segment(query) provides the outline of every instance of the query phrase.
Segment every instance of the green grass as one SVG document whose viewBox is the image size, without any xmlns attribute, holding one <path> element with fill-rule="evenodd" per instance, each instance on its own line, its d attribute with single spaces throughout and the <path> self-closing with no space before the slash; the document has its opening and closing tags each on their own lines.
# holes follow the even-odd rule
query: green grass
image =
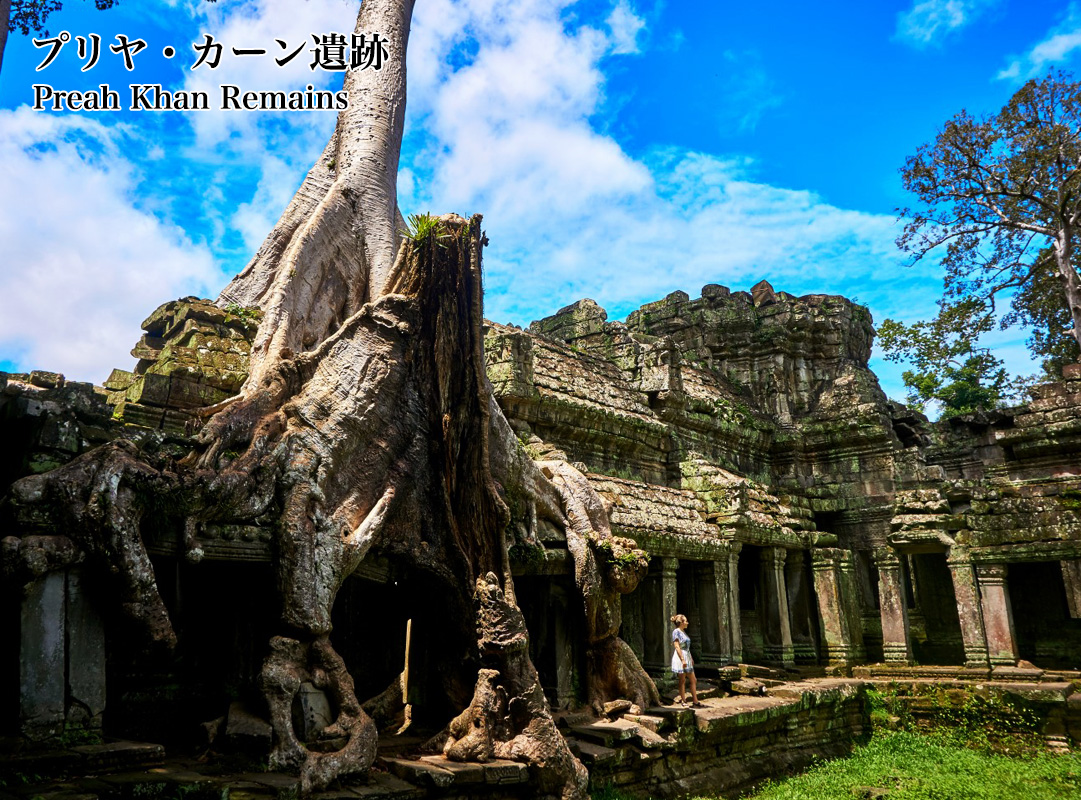
<svg viewBox="0 0 1081 800">
<path fill-rule="evenodd" d="M 747 800 L 844 800 L 877 795 L 862 788 L 888 789 L 887 800 L 1068 800 L 1081 797 L 1081 753 L 1057 755 L 1043 752 L 1023 757 L 1001 755 L 986 749 L 972 750 L 944 737 L 926 736 L 905 732 L 879 733 L 850 757 L 817 764 L 804 774 L 786 780 L 772 781 L 761 787 Z"/>
</svg>

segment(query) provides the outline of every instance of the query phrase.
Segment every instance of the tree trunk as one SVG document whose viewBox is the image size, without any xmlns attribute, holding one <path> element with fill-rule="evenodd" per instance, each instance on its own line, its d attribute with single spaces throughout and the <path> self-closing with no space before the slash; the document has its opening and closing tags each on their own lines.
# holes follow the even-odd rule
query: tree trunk
<svg viewBox="0 0 1081 800">
<path fill-rule="evenodd" d="M 9 33 L 12 0 L 0 0 L 0 75 L 3 75 L 2 70 L 3 58 Z"/>
<path fill-rule="evenodd" d="M 390 53 L 383 70 L 349 72 L 345 86 L 351 97 L 323 154 L 250 264 L 222 291 L 220 305 L 260 306 L 264 313 L 251 355 L 251 374 L 238 397 L 213 408 L 191 454 L 179 461 L 141 451 L 128 441 L 107 445 L 49 473 L 24 479 L 13 487 L 14 507 L 24 523 L 68 531 L 113 578 L 125 608 L 152 641 L 170 647 L 176 640 L 139 532 L 145 522 L 182 528 L 188 559 L 197 560 L 200 530 L 209 523 L 259 525 L 275 531 L 273 554 L 282 617 L 260 677 L 275 731 L 271 765 L 299 771 L 304 792 L 326 786 L 338 776 L 367 770 L 375 759 L 376 727 L 356 699 L 352 678 L 330 641 L 331 615 L 338 589 L 372 547 L 438 583 L 453 623 L 439 634 L 453 644 L 440 671 L 474 690 L 472 702 L 450 728 L 449 758 L 483 758 L 495 754 L 527 762 L 540 792 L 570 800 L 585 796 L 585 772 L 559 735 L 529 658 L 524 620 L 516 604 L 508 560 L 508 535 L 535 545 L 538 517 L 565 528 L 588 625 L 589 700 L 596 708 L 623 695 L 643 707 L 659 702 L 654 685 L 618 637 L 621 592 L 630 591 L 645 572 L 646 556 L 609 532 L 607 509 L 582 475 L 564 463 L 534 464 L 523 451 L 493 397 L 484 365 L 480 218 L 441 217 L 422 237 L 402 242 L 395 184 L 405 105 L 405 51 L 413 0 L 365 0 L 356 31 L 387 37 Z M 324 734 L 347 743 L 337 752 L 315 752 L 300 741 L 292 725 L 292 700 L 307 681 L 327 690 L 340 714 Z"/>
<path fill-rule="evenodd" d="M 316 347 L 365 304 L 384 295 L 400 244 L 400 215 L 397 208 L 396 182 L 406 103 L 406 51 L 414 0 L 364 0 L 354 31 L 367 34 L 380 33 L 387 41 L 388 55 L 381 69 L 348 70 L 344 84 L 350 107 L 340 112 L 336 129 L 324 152 L 251 262 L 222 292 L 218 303 L 261 307 L 266 314 L 252 351 L 251 371 L 244 393 L 255 391 L 278 360 Z"/>
<path fill-rule="evenodd" d="M 1078 275 L 1075 267 L 1073 254 L 1074 250 L 1073 233 L 1070 228 L 1065 228 L 1059 234 L 1055 242 L 1055 249 L 1056 259 L 1059 275 L 1062 282 L 1065 299 L 1073 322 L 1073 329 L 1070 333 L 1081 348 L 1081 279 Z"/>
</svg>

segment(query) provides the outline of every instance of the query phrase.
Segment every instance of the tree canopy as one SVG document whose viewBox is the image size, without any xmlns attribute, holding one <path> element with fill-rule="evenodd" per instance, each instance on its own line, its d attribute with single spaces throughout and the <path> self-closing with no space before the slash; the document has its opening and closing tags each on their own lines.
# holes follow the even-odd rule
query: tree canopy
<svg viewBox="0 0 1081 800">
<path fill-rule="evenodd" d="M 998 113 L 978 118 L 963 110 L 947 121 L 932 143 L 922 145 L 901 170 L 904 186 L 916 196 L 920 206 L 899 212 L 906 225 L 896 243 L 917 262 L 938 254 L 946 274 L 938 319 L 908 327 L 889 319 L 883 327 L 883 343 L 888 358 L 913 360 L 918 372 L 907 373 L 906 382 L 922 400 L 938 399 L 944 387 L 958 383 L 974 391 L 957 407 L 986 407 L 1002 401 L 1006 384 L 1000 361 L 975 343 L 979 335 L 993 329 L 995 319 L 1002 326 L 1033 326 L 1029 347 L 1053 371 L 1077 357 L 1081 331 L 1081 284 L 1077 270 L 1078 232 L 1081 221 L 1081 86 L 1066 73 L 1051 71 L 1044 79 L 1027 81 Z M 927 337 L 940 337 L 933 358 Z M 1002 315 L 1001 300 L 1009 298 L 1009 310 Z"/>
</svg>

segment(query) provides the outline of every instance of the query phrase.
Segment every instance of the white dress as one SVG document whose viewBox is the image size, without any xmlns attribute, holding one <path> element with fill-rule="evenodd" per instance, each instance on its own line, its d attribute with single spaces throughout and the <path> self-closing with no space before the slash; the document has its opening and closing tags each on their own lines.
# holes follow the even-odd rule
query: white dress
<svg viewBox="0 0 1081 800">
<path fill-rule="evenodd" d="M 676 627 L 672 634 L 672 641 L 673 645 L 678 644 L 686 662 L 686 667 L 684 667 L 677 653 L 673 650 L 671 662 L 671 671 L 676 674 L 683 673 L 688 673 L 693 671 L 693 661 L 690 650 L 690 637 L 682 630 Z"/>
</svg>

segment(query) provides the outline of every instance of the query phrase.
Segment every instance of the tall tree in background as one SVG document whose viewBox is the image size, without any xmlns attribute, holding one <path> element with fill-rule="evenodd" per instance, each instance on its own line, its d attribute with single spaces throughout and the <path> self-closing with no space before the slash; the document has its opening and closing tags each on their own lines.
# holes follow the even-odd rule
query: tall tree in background
<svg viewBox="0 0 1081 800">
<path fill-rule="evenodd" d="M 979 336 L 994 328 L 994 318 L 983 312 L 980 300 L 970 298 L 953 304 L 940 303 L 940 313 L 932 320 L 908 325 L 887 319 L 879 327 L 877 333 L 887 360 L 895 362 L 908 361 L 915 369 L 904 371 L 902 378 L 909 391 L 907 402 L 921 412 L 927 411 L 928 404 L 937 403 L 944 418 L 991 408 L 1004 404 L 1018 393 L 1025 382 L 1011 380 L 1001 360 L 993 355 L 988 348 L 978 346 Z"/>
<path fill-rule="evenodd" d="M 2 69 L 4 51 L 9 33 L 17 31 L 24 35 L 34 34 L 39 35 L 45 31 L 44 26 L 49 15 L 62 7 L 62 0 L 0 0 L 0 18 L 3 22 L 0 26 L 0 69 Z M 117 4 L 117 0 L 94 0 L 96 8 L 101 10 L 110 8 Z"/>
<path fill-rule="evenodd" d="M 1068 325 L 1046 327 L 1029 342 L 1042 355 L 1074 353 L 1081 338 L 1081 285 L 1076 266 L 1081 210 L 1081 86 L 1068 75 L 1054 70 L 1044 80 L 1031 80 L 1019 89 L 999 113 L 978 119 L 963 110 L 947 122 L 933 143 L 921 146 L 901 170 L 905 188 L 915 193 L 922 207 L 900 212 L 906 224 L 897 244 L 917 262 L 939 252 L 946 272 L 942 311 L 951 318 L 937 324 L 955 331 L 985 329 L 996 312 L 996 300 L 1004 293 L 1011 298 L 1013 311 L 1002 319 L 1005 324 L 1049 325 L 1064 314 Z M 905 356 L 914 354 L 906 337 L 891 336 L 886 352 Z M 1057 337 L 1071 337 L 1073 343 L 1064 345 Z"/>
</svg>

